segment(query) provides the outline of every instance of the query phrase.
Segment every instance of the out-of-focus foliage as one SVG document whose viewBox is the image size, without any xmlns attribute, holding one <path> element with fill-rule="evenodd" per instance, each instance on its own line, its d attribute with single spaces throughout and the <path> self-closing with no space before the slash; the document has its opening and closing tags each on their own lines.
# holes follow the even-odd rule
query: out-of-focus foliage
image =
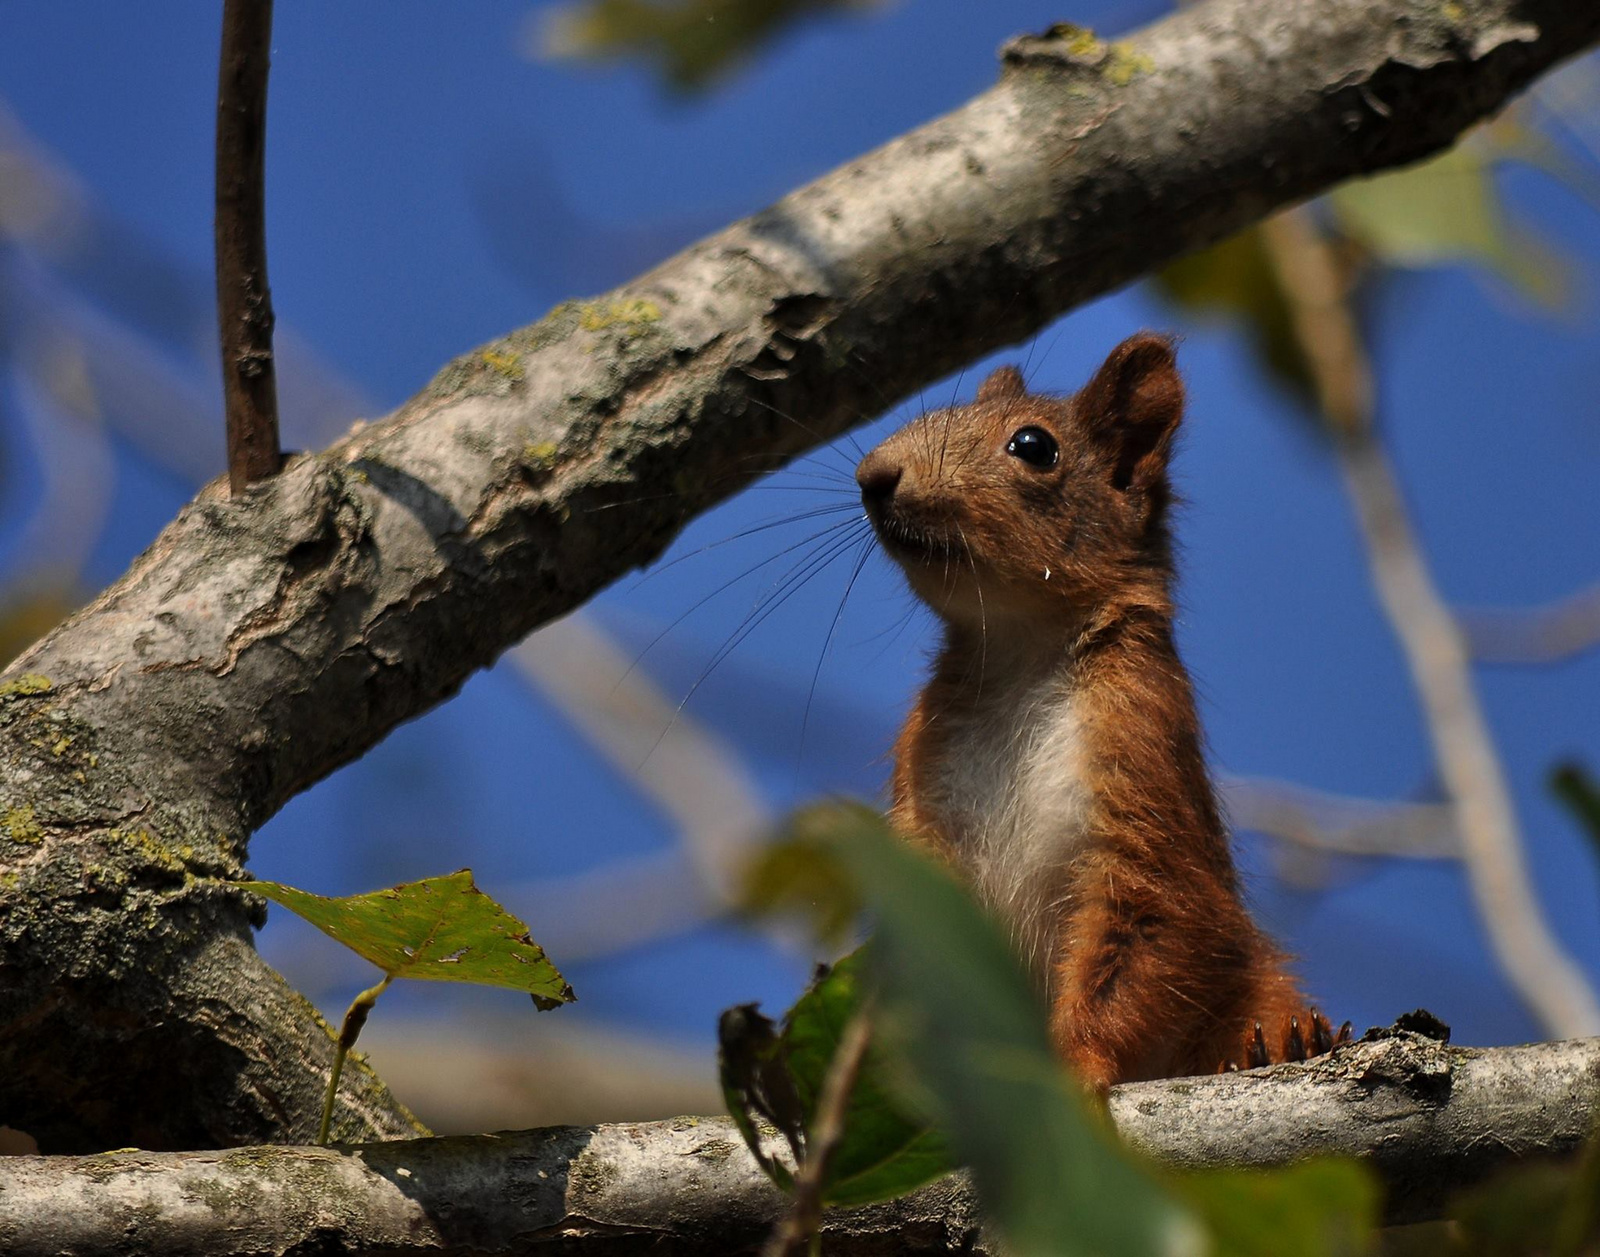
<svg viewBox="0 0 1600 1257">
<path fill-rule="evenodd" d="M 874 994 L 873 1034 L 902 1068 L 898 1090 L 948 1135 L 960 1162 L 971 1168 L 987 1212 L 1018 1254 L 1198 1253 L 1202 1247 L 1200 1223 L 1155 1176 L 1117 1146 L 1051 1054 L 1042 1006 L 1003 935 L 947 872 L 894 838 L 878 814 L 862 806 L 831 803 L 799 813 L 784 840 L 794 849 L 783 861 L 792 869 L 801 863 L 798 853 L 839 866 L 841 873 L 809 883 L 852 882 L 877 926 L 865 960 Z"/>
<path fill-rule="evenodd" d="M 871 944 L 833 970 L 850 978 L 849 988 L 823 978 L 791 1012 L 784 1043 L 769 1059 L 787 1063 L 797 1093 L 814 1095 L 839 1027 L 866 1003 L 882 1054 L 872 1070 L 873 1096 L 853 1095 L 840 1162 L 860 1131 L 903 1130 L 905 1104 L 946 1135 L 959 1163 L 971 1167 L 988 1216 L 1006 1236 L 1010 1251 L 1027 1254 L 1295 1253 L 1332 1255 L 1365 1251 L 1377 1211 L 1377 1189 L 1363 1166 L 1319 1161 L 1276 1173 L 1168 1175 L 1120 1146 L 1057 1061 L 1049 1044 L 1043 1006 L 1000 929 L 943 867 L 894 837 L 877 813 L 856 805 L 832 804 L 799 813 L 769 865 L 754 878 L 766 898 L 832 921 L 841 905 L 817 901 L 816 888 L 848 883 L 876 925 Z M 810 861 L 834 865 L 837 872 L 804 875 L 805 895 L 774 895 L 774 883 Z M 833 1035 L 809 1040 L 794 1032 L 824 1017 Z M 933 1162 L 918 1161 L 905 1182 L 933 1173 Z"/>
<path fill-rule="evenodd" d="M 16 588 L 0 592 L 0 667 L 4 667 L 30 645 L 69 614 L 81 601 L 72 590 L 51 586 L 42 586 L 34 589 Z"/>
<path fill-rule="evenodd" d="M 1507 123 L 1504 131 L 1488 130 L 1413 168 L 1349 182 L 1328 195 L 1329 209 L 1341 233 L 1358 242 L 1381 265 L 1398 268 L 1422 268 L 1462 262 L 1478 264 L 1516 285 L 1528 297 L 1550 305 L 1565 296 L 1559 264 L 1540 241 L 1510 224 L 1494 184 L 1494 166 L 1517 141 L 1521 129 Z"/>
<path fill-rule="evenodd" d="M 1535 1163 L 1509 1170 L 1457 1198 L 1445 1211 L 1450 1221 L 1399 1229 L 1385 1236 L 1384 1257 L 1576 1257 L 1600 1253 L 1600 1143 L 1592 1141 L 1577 1164 Z"/>
<path fill-rule="evenodd" d="M 1595 845 L 1596 851 L 1600 853 L 1600 784 L 1582 765 L 1570 762 L 1556 766 L 1551 775 L 1551 789 L 1566 806 Z"/>
<path fill-rule="evenodd" d="M 781 1035 L 770 1033 L 771 1022 L 748 1008 L 729 1009 L 720 1026 L 722 1076 L 730 1110 L 760 1161 L 768 1163 L 749 1117 L 770 1120 L 803 1154 L 829 1069 L 848 1025 L 863 1009 L 865 956 L 859 950 L 820 974 L 785 1018 Z M 822 1199 L 826 1205 L 862 1205 L 903 1195 L 950 1171 L 955 1165 L 945 1142 L 927 1121 L 911 1115 L 895 1092 L 892 1063 L 880 1049 L 870 1048 L 847 1102 L 843 1139 L 828 1161 Z M 779 1183 L 787 1182 L 787 1170 L 769 1165 L 768 1171 Z M 793 1118 L 785 1119 L 782 1096 L 793 1096 Z"/>
<path fill-rule="evenodd" d="M 1178 1177 L 1177 1189 L 1202 1214 L 1210 1234 L 1214 1252 L 1225 1254 L 1310 1254 L 1340 1257 L 1366 1252 L 1370 1248 L 1378 1218 L 1379 1190 L 1366 1168 L 1353 1161 L 1321 1157 L 1270 1172 L 1255 1170 L 1217 1171 Z"/>
<path fill-rule="evenodd" d="M 477 888 L 468 869 L 365 894 L 329 898 L 268 881 L 246 882 L 247 888 L 281 904 L 393 977 L 505 987 L 529 993 L 538 1008 L 551 1009 L 574 999 L 573 990 L 529 934 L 528 927 Z"/>
<path fill-rule="evenodd" d="M 539 25 L 531 49 L 535 55 L 596 60 L 641 59 L 655 64 L 665 84 L 680 93 L 699 92 L 746 60 L 790 26 L 802 20 L 839 11 L 875 7 L 885 0 L 592 0 L 581 0 L 547 14 Z"/>
<path fill-rule="evenodd" d="M 1322 204 L 1334 245 L 1352 285 L 1370 276 L 1374 268 L 1415 269 L 1457 263 L 1477 265 L 1514 284 L 1526 296 L 1547 305 L 1566 297 L 1558 260 L 1540 241 L 1510 223 L 1494 183 L 1495 168 L 1503 161 L 1545 152 L 1532 131 L 1505 120 L 1474 135 L 1447 152 L 1411 168 L 1351 182 L 1331 192 Z M 1296 334 L 1282 280 L 1269 257 L 1260 227 L 1251 227 L 1217 245 L 1169 265 L 1155 277 L 1156 289 L 1186 314 L 1197 317 L 1229 316 L 1243 323 L 1266 373 L 1302 401 L 1311 401 L 1313 391 L 1309 368 Z M 1542 159 L 1540 164 L 1559 177 L 1570 172 L 1561 163 Z"/>
<path fill-rule="evenodd" d="M 1177 260 L 1158 274 L 1155 282 L 1160 291 L 1183 311 L 1198 317 L 1223 315 L 1239 319 L 1248 330 L 1258 356 L 1273 378 L 1304 400 L 1312 396 L 1309 369 L 1293 329 L 1283 288 L 1270 262 L 1259 230 L 1251 227 L 1210 248 Z"/>
</svg>

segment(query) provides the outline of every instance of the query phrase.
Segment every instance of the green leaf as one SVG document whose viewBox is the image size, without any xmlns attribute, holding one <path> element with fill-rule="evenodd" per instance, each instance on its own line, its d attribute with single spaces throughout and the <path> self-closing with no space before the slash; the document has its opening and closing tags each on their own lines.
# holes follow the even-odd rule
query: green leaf
<svg viewBox="0 0 1600 1257">
<path fill-rule="evenodd" d="M 749 917 L 760 918 L 790 914 L 804 918 L 821 946 L 830 951 L 838 950 L 851 934 L 863 908 L 860 895 L 848 871 L 826 849 L 808 843 L 780 842 L 765 848 L 746 870 L 738 897 L 739 910 Z"/>
<path fill-rule="evenodd" d="M 769 1123 L 787 1138 L 796 1161 L 803 1158 L 823 1087 L 846 1027 L 862 1007 L 864 992 L 859 951 L 829 969 L 824 967 L 786 1017 L 782 1033 L 750 1004 L 729 1009 L 719 1021 L 720 1067 L 724 1095 L 733 1118 L 765 1171 L 786 1191 L 793 1187 L 787 1166 L 768 1157 L 758 1138 L 756 1119 Z M 895 1065 L 880 1049 L 869 1048 L 847 1104 L 843 1135 L 830 1158 L 822 1202 L 830 1206 L 864 1205 L 904 1195 L 955 1168 L 946 1142 L 925 1119 L 910 1115 L 889 1077 Z"/>
<path fill-rule="evenodd" d="M 1377 1223 L 1380 1193 L 1370 1171 L 1351 1160 L 1316 1159 L 1270 1172 L 1239 1170 L 1190 1174 L 1178 1180 L 1179 1190 L 1206 1219 L 1218 1253 L 1236 1257 L 1276 1257 L 1285 1252 L 1301 1257 L 1342 1257 L 1367 1251 Z"/>
<path fill-rule="evenodd" d="M 394 977 L 505 987 L 529 993 L 538 1007 L 547 1010 L 576 999 L 572 989 L 528 933 L 528 927 L 475 887 L 469 869 L 369 893 L 338 898 L 322 897 L 271 881 L 245 882 L 246 888 L 281 904 Z"/>
<path fill-rule="evenodd" d="M 894 1065 L 880 1048 L 871 1047 L 849 1098 L 842 1139 L 829 1162 L 823 1201 L 829 1205 L 865 1205 L 908 1193 L 954 1169 L 954 1160 L 945 1139 L 924 1119 L 910 1115 L 892 1076 Z M 813 1124 L 822 1087 L 847 1025 L 864 1004 L 863 952 L 857 951 L 822 973 L 786 1016 L 784 1038 L 787 1063 L 809 1127 Z"/>
<path fill-rule="evenodd" d="M 789 840 L 830 853 L 856 882 L 877 927 L 865 963 L 876 989 L 873 1024 L 886 1049 L 908 1065 L 913 1085 L 901 1088 L 946 1132 L 960 1161 L 971 1168 L 987 1212 L 1018 1254 L 1111 1256 L 1201 1252 L 1204 1235 L 1197 1217 L 1148 1169 L 1115 1143 L 1051 1053 L 1041 1003 L 1001 931 L 943 868 L 894 837 L 878 814 L 858 805 L 832 804 L 801 812 L 790 825 Z"/>
<path fill-rule="evenodd" d="M 545 17 L 535 52 L 546 57 L 613 60 L 631 57 L 654 62 L 667 85 L 683 94 L 702 90 L 777 37 L 785 28 L 806 18 L 839 10 L 867 8 L 884 0 L 675 0 L 581 0 L 554 10 Z"/>
<path fill-rule="evenodd" d="M 84 600 L 64 575 L 60 583 L 37 582 L 21 588 L 13 586 L 0 601 L 4 609 L 0 614 L 0 668 L 4 667 L 76 609 Z"/>
<path fill-rule="evenodd" d="M 1254 348 L 1273 377 L 1305 403 L 1314 400 L 1311 372 L 1295 332 L 1289 304 L 1258 230 L 1251 227 L 1217 245 L 1173 262 L 1156 274 L 1155 285 L 1164 297 L 1189 315 L 1199 317 L 1231 316 L 1244 322 Z"/>
<path fill-rule="evenodd" d="M 1534 300 L 1548 304 L 1559 302 L 1564 294 L 1561 267 L 1539 242 L 1509 227 L 1494 181 L 1492 151 L 1488 145 L 1465 142 L 1417 166 L 1347 183 L 1330 194 L 1328 200 L 1341 231 L 1361 242 L 1383 264 L 1396 267 L 1423 268 L 1462 262 L 1480 265 L 1500 274 Z"/>
</svg>

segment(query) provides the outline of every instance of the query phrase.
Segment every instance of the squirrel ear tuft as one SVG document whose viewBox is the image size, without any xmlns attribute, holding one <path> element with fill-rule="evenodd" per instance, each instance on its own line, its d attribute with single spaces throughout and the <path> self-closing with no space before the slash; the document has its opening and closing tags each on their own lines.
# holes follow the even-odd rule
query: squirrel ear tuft
<svg viewBox="0 0 1600 1257">
<path fill-rule="evenodd" d="M 994 370 L 985 380 L 977 392 L 976 400 L 980 402 L 998 401 L 1023 397 L 1026 393 L 1026 384 L 1020 371 L 1014 366 L 1007 365 Z"/>
<path fill-rule="evenodd" d="M 1085 425 L 1105 442 L 1115 459 L 1113 481 L 1118 490 L 1144 490 L 1150 488 L 1165 472 L 1171 441 L 1182 414 L 1184 390 L 1176 365 L 1173 343 L 1169 338 L 1143 331 L 1118 344 L 1076 401 Z"/>
</svg>

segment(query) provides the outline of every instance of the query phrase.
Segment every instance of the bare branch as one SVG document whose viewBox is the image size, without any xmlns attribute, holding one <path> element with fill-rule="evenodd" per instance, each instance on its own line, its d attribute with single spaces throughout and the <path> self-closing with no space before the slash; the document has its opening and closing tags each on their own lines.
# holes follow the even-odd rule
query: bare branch
<svg viewBox="0 0 1600 1257">
<path fill-rule="evenodd" d="M 1471 657 L 1480 663 L 1541 665 L 1560 662 L 1584 653 L 1600 645 L 1600 584 L 1595 584 L 1557 601 L 1526 609 L 1464 608 L 1456 612 Z"/>
<path fill-rule="evenodd" d="M 491 1255 L 548 1251 L 703 1256 L 753 1250 L 787 1207 L 785 1199 L 764 1177 L 725 1118 L 682 1118 L 672 1121 L 375 1144 L 345 1148 L 266 1147 L 216 1153 L 125 1152 L 86 1157 L 0 1157 L 0 1237 L 11 1257 L 46 1257 L 138 1251 L 196 1255 L 384 1252 L 399 1256 L 447 1251 Z M 1112 1089 L 1109 1108 L 1120 1133 L 1138 1148 L 1183 1167 L 1272 1166 L 1318 1154 L 1354 1154 L 1372 1166 L 1386 1185 L 1389 1221 L 1436 1218 L 1452 1195 L 1521 1160 L 1570 1154 L 1582 1145 L 1594 1121 L 1600 1042 L 1582 1041 L 1496 1049 L 1453 1049 L 1414 1034 L 1350 1045 L 1314 1062 L 1211 1077 L 1134 1084 Z M 968 1181 L 957 1175 L 898 1202 L 825 1214 L 822 1231 L 830 1254 L 987 1252 Z"/>
<path fill-rule="evenodd" d="M 1559 1036 L 1600 1033 L 1600 1004 L 1581 969 L 1555 938 L 1539 908 L 1525 862 L 1523 841 L 1502 767 L 1473 684 L 1463 636 L 1435 586 L 1374 422 L 1372 371 L 1348 298 L 1349 279 L 1335 259 L 1332 248 L 1305 211 L 1289 211 L 1262 224 L 1262 237 L 1288 300 L 1298 340 L 1310 366 L 1318 400 L 1334 440 L 1382 604 L 1404 652 L 1422 702 L 1438 768 L 1449 797 L 1474 898 L 1501 967 L 1540 1022 Z"/>
<path fill-rule="evenodd" d="M 270 63 L 272 0 L 226 0 L 223 16 L 217 113 L 215 246 L 218 305 L 231 490 L 238 495 L 249 483 L 277 474 L 281 461 L 272 338 L 274 322 L 267 271 L 264 174 L 267 85 Z"/>
<path fill-rule="evenodd" d="M 706 894 L 701 909 L 708 913 L 728 905 L 732 881 L 749 855 L 753 841 L 770 830 L 775 820 L 737 754 L 714 734 L 675 706 L 625 652 L 591 618 L 578 614 L 550 624 L 512 649 L 508 659 L 558 706 L 614 768 L 653 801 L 676 827 Z"/>
<path fill-rule="evenodd" d="M 1462 854 L 1451 807 L 1441 803 L 1386 802 L 1342 796 L 1283 781 L 1261 778 L 1223 777 L 1217 782 L 1234 829 L 1253 831 L 1312 852 L 1355 857 L 1398 857 L 1422 859 L 1457 859 Z"/>
</svg>

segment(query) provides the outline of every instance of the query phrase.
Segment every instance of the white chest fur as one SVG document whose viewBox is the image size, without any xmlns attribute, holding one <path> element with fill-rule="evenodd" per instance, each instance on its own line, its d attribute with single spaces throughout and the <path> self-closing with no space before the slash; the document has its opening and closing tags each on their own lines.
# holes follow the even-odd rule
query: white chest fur
<svg viewBox="0 0 1600 1257">
<path fill-rule="evenodd" d="M 1063 890 L 1062 871 L 1086 841 L 1091 809 L 1086 783 L 1082 701 L 1070 677 L 1056 675 L 1023 677 L 989 686 L 971 711 L 945 714 L 942 753 L 927 780 L 932 798 L 924 799 L 953 840 L 980 898 L 1010 924 L 1018 947 L 1031 969 L 1043 976 L 1048 972 L 1054 935 L 1054 909 Z"/>
</svg>

